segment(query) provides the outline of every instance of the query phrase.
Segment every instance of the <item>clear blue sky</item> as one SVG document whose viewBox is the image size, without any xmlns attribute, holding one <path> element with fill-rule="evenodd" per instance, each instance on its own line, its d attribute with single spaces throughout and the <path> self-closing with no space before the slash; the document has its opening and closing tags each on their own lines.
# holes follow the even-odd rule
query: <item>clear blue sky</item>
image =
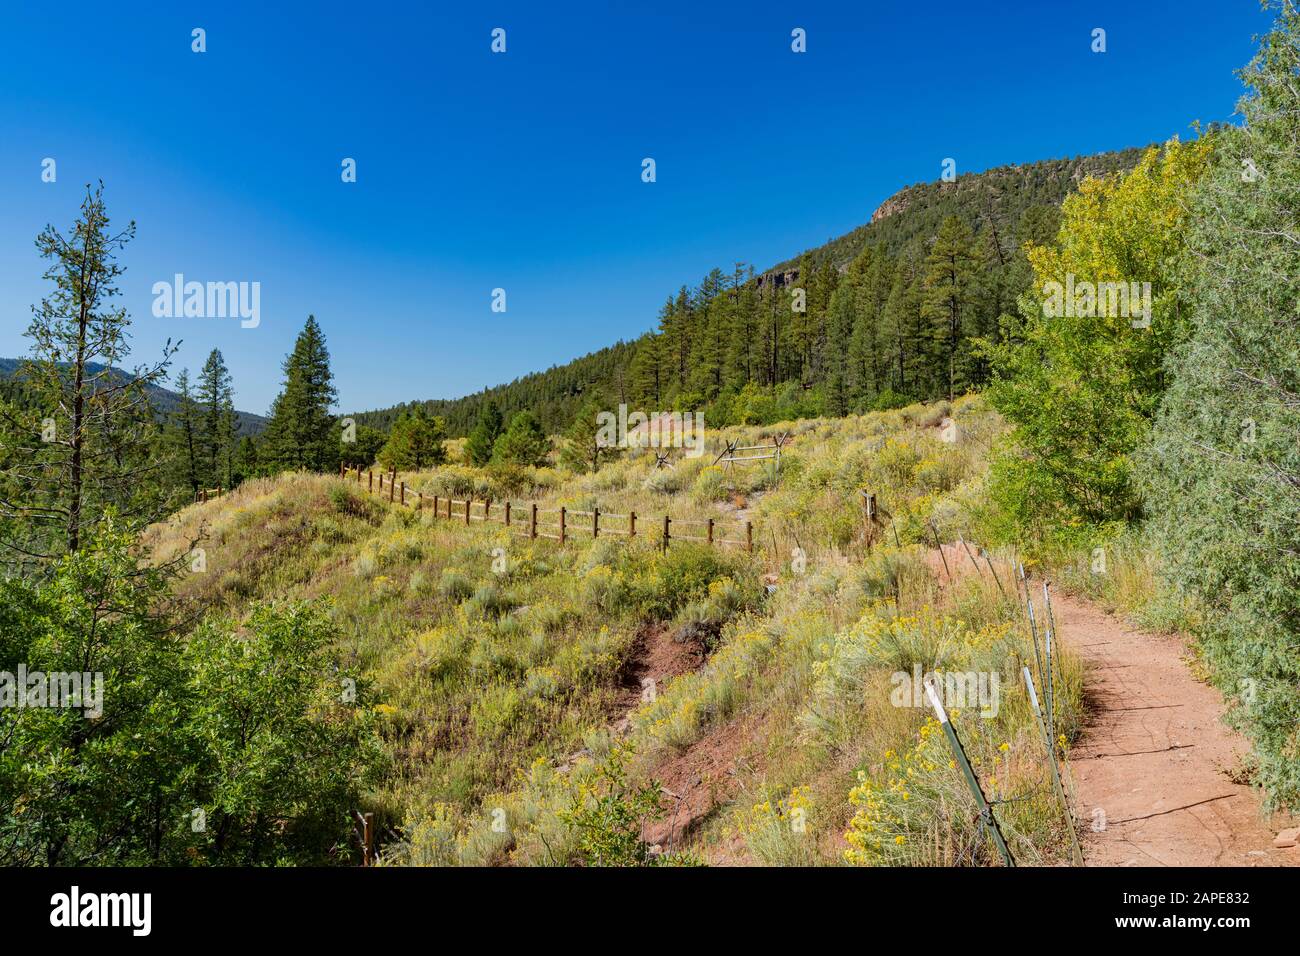
<svg viewBox="0 0 1300 956">
<path fill-rule="evenodd" d="M 0 34 L 0 357 L 27 354 L 23 330 L 44 289 L 32 240 L 46 222 L 70 226 L 86 182 L 103 178 L 111 215 L 138 223 L 138 238 L 124 253 L 123 303 L 134 316 L 135 359 L 151 358 L 167 336 L 185 340 L 179 363 L 196 370 L 213 346 L 227 356 L 241 409 L 263 412 L 279 388 L 281 360 L 310 312 L 324 327 L 344 411 L 468 393 L 645 332 L 668 293 L 738 259 L 765 267 L 860 225 L 883 199 L 908 183 L 938 178 L 943 157 L 955 157 L 960 171 L 1138 145 L 1188 133 L 1191 121 L 1229 120 L 1241 87 L 1234 75 L 1269 22 L 1255 0 L 985 0 L 977 2 L 676 3 L 531 3 L 8 3 Z M 154 318 L 151 286 L 179 271 L 189 279 L 261 282 L 261 326 L 243 330 L 234 319 Z M 342 157 L 358 160 L 358 183 L 340 182 Z M 507 30 L 507 54 L 489 52 L 492 28 Z M 792 28 L 807 29 L 808 53 L 790 52 Z M 508 312 L 490 311 L 492 288 L 507 289 Z M 1107 30 L 1107 53 L 1090 52 L 1092 28 Z M 656 159 L 658 182 L 641 183 L 641 159 Z M 207 53 L 190 52 L 193 27 L 207 30 Z M 57 159 L 57 183 L 40 182 L 44 157 Z"/>
</svg>

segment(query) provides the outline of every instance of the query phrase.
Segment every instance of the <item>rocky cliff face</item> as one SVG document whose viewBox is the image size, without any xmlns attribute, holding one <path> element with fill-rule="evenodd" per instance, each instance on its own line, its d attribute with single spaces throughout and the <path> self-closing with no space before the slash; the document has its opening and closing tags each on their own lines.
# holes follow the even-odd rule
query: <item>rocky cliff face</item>
<svg viewBox="0 0 1300 956">
<path fill-rule="evenodd" d="M 870 224 L 873 224 L 892 215 L 905 211 L 909 204 L 908 190 L 902 190 L 884 201 L 871 215 Z"/>
</svg>

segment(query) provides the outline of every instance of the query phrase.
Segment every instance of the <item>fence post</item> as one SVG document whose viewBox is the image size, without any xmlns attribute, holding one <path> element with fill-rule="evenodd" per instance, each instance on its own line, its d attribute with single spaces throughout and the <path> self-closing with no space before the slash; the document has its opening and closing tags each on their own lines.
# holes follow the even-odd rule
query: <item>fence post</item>
<svg viewBox="0 0 1300 956">
<path fill-rule="evenodd" d="M 670 537 L 670 528 L 671 520 L 670 516 L 665 515 L 663 520 L 662 543 L 662 547 L 665 552 L 668 548 Z"/>
<path fill-rule="evenodd" d="M 491 499 L 489 498 L 484 501 L 484 523 L 486 524 L 490 519 L 490 515 Z"/>
<path fill-rule="evenodd" d="M 634 510 L 629 513 L 629 538 L 635 537 L 636 533 L 636 514 Z"/>
<path fill-rule="evenodd" d="M 405 506 L 405 499 L 406 487 L 404 482 L 401 482 L 400 487 L 400 503 Z"/>
<path fill-rule="evenodd" d="M 374 488 L 374 474 L 372 469 L 368 471 L 369 482 L 368 480 L 368 490 L 373 492 Z"/>
<path fill-rule="evenodd" d="M 874 544 L 876 525 L 876 495 L 872 493 L 868 495 L 864 493 L 863 498 L 867 532 L 867 547 L 869 551 Z"/>
<path fill-rule="evenodd" d="M 465 502 L 465 508 L 464 523 L 468 526 L 470 523 L 470 516 L 472 500 L 472 495 L 467 495 L 467 498 Z"/>
<path fill-rule="evenodd" d="M 1072 813 L 1068 804 L 1057 766 L 1054 744 L 1044 724 L 1036 692 L 1028 666 L 1024 665 L 1022 669 L 1036 721 L 1043 736 L 1047 749 L 1047 755 L 1052 776 L 1053 787 L 1065 818 L 1070 835 L 1072 858 L 1076 866 L 1083 866 L 1083 859 L 1076 832 Z"/>
<path fill-rule="evenodd" d="M 362 815 L 363 866 L 368 867 L 373 865 L 374 833 L 374 817 L 373 813 L 368 812 Z"/>
<path fill-rule="evenodd" d="M 1043 589 L 1045 608 L 1044 637 L 1046 678 L 1044 692 L 1045 715 L 1048 737 L 1055 741 L 1055 718 L 1053 702 L 1054 696 L 1052 654 L 1052 640 L 1054 633 L 1054 617 L 1051 612 L 1049 585 L 1044 580 Z"/>
<path fill-rule="evenodd" d="M 511 503 L 508 498 L 505 503 L 504 522 L 505 527 L 509 528 L 511 521 Z"/>
<path fill-rule="evenodd" d="M 559 524 L 559 541 L 562 546 L 565 542 L 566 538 L 566 508 L 562 505 L 559 511 L 559 515 L 560 519 Z"/>
<path fill-rule="evenodd" d="M 534 540 L 537 536 L 537 505 L 535 502 L 531 504 L 531 509 L 529 529 L 529 537 Z"/>
<path fill-rule="evenodd" d="M 746 551 L 752 553 L 753 549 L 753 536 L 752 521 L 746 521 Z"/>
<path fill-rule="evenodd" d="M 952 575 L 950 570 L 936 528 L 932 519 L 928 522 L 941 557 L 947 578 L 951 581 Z"/>
<path fill-rule="evenodd" d="M 390 476 L 389 489 L 389 500 L 391 504 L 395 496 L 395 487 L 397 483 L 395 468 Z"/>
<path fill-rule="evenodd" d="M 448 497 L 446 504 L 446 516 L 449 521 L 452 517 L 452 498 Z"/>
<path fill-rule="evenodd" d="M 711 546 L 714 542 L 714 519 L 710 517 L 707 521 L 707 543 Z"/>
<path fill-rule="evenodd" d="M 433 512 L 435 517 L 439 517 L 439 511 L 440 495 L 435 494 L 433 498 Z"/>
<path fill-rule="evenodd" d="M 592 529 L 593 539 L 597 538 L 599 533 L 599 508 L 593 507 L 592 517 L 593 519 Z"/>
<path fill-rule="evenodd" d="M 947 738 L 951 748 L 978 806 L 981 819 L 989 831 L 1006 866 L 1011 867 L 1015 865 L 992 811 L 984 796 L 955 731 L 952 727 L 947 714 L 935 691 L 932 680 L 926 680 L 924 685 L 926 693 Z"/>
</svg>

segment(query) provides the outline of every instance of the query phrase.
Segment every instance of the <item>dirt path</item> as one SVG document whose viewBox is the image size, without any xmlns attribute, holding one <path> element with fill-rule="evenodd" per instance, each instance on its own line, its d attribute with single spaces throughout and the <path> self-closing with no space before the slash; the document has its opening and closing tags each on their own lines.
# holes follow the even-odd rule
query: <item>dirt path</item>
<svg viewBox="0 0 1300 956">
<path fill-rule="evenodd" d="M 1220 720 L 1225 706 L 1218 691 L 1194 677 L 1186 660 L 1188 652 L 1180 637 L 1141 631 L 1085 599 L 1053 591 L 1053 604 L 1060 640 L 1081 657 L 1088 669 L 1084 695 L 1089 718 L 1069 757 L 1085 859 L 1089 866 L 1300 866 L 1300 847 L 1274 848 L 1273 836 L 1295 822 L 1279 815 L 1270 820 L 1261 816 L 1258 792 L 1236 778 L 1250 744 Z M 943 545 L 948 566 L 958 578 L 975 572 L 960 546 Z M 942 581 L 947 576 L 937 550 L 927 556 L 933 573 Z"/>
<path fill-rule="evenodd" d="M 1266 821 L 1260 814 L 1258 793 L 1234 779 L 1249 748 L 1245 740 L 1222 723 L 1223 701 L 1218 691 L 1194 678 L 1185 661 L 1187 651 L 1179 637 L 1139 631 L 1084 599 L 1054 594 L 1053 602 L 1061 640 L 1076 651 L 1088 664 L 1086 699 L 1090 717 L 1071 755 L 1086 862 L 1092 866 L 1267 866 L 1300 864 L 1300 848 L 1276 849 L 1272 839 L 1287 821 Z"/>
</svg>

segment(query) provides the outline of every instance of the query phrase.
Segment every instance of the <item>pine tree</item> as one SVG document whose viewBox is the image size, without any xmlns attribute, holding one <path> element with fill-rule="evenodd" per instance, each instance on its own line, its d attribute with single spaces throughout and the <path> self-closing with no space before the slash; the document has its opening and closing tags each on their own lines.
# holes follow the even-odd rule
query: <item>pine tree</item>
<svg viewBox="0 0 1300 956">
<path fill-rule="evenodd" d="M 617 447 L 602 443 L 598 422 L 598 414 L 609 409 L 594 396 L 587 399 L 565 435 L 561 451 L 561 460 L 567 467 L 576 472 L 597 471 L 603 462 L 618 453 Z"/>
<path fill-rule="evenodd" d="M 101 186 L 87 189 L 80 215 L 67 236 L 50 224 L 37 236 L 37 252 L 51 263 L 43 275 L 55 288 L 36 308 L 26 334 L 32 343 L 30 356 L 20 367 L 26 407 L 9 410 L 0 435 L 5 448 L 0 460 L 9 462 L 6 498 L 0 502 L 0 516 L 12 519 L 4 559 L 24 564 L 78 551 L 111 509 L 117 514 L 117 528 L 138 528 L 159 517 L 165 506 L 163 463 L 156 454 L 156 426 L 147 388 L 162 384 L 173 349 L 169 339 L 157 364 L 127 372 L 121 365 L 129 354 L 129 315 L 113 303 L 122 269 L 115 256 L 135 234 L 134 222 L 116 234 L 110 229 Z"/>
<path fill-rule="evenodd" d="M 550 442 L 535 415 L 530 411 L 521 411 L 513 417 L 508 428 L 496 441 L 492 462 L 499 465 L 536 466 L 544 465 L 550 449 Z"/>
<path fill-rule="evenodd" d="M 487 399 L 480 412 L 477 424 L 468 437 L 465 446 L 465 456 L 471 464 L 482 466 L 487 464 L 491 459 L 495 442 L 503 430 L 503 420 L 499 408 L 492 399 Z"/>
<path fill-rule="evenodd" d="M 642 340 L 642 345 L 634 355 L 630 376 L 632 380 L 633 395 L 636 401 L 656 410 L 660 408 L 667 383 L 665 379 L 663 358 L 664 346 L 663 335 L 651 333 Z"/>
<path fill-rule="evenodd" d="M 418 407 L 411 412 L 404 415 L 396 424 L 386 444 L 379 453 L 378 459 L 386 470 L 416 470 L 446 462 L 444 443 L 446 435 L 445 422 L 440 417 L 428 417 L 422 409 Z"/>
<path fill-rule="evenodd" d="M 182 369 L 177 378 L 176 386 L 180 397 L 177 407 L 171 414 L 168 433 L 174 460 L 177 464 L 179 480 L 196 496 L 201 486 L 201 477 L 199 442 L 199 410 L 191 391 L 188 369 Z"/>
<path fill-rule="evenodd" d="M 233 450 L 236 424 L 233 403 L 232 380 L 220 351 L 213 348 L 200 374 L 197 398 L 201 408 L 198 432 L 203 464 L 203 480 L 205 484 L 220 484 L 227 488 L 232 485 Z"/>
<path fill-rule="evenodd" d="M 965 319 L 974 302 L 977 264 L 970 228 L 959 217 L 949 216 L 943 223 L 926 260 L 922 314 L 933 323 L 933 335 L 946 368 L 947 398 L 953 399 L 959 386 L 969 382 L 964 367 L 960 367 L 964 359 Z"/>
<path fill-rule="evenodd" d="M 330 408 L 337 402 L 337 394 L 332 382 L 328 353 L 322 331 L 313 316 L 309 316 L 292 352 L 283 363 L 285 379 L 282 391 L 274 401 L 265 439 L 264 458 L 276 469 L 298 469 L 331 472 L 338 468 L 340 446 Z"/>
</svg>

